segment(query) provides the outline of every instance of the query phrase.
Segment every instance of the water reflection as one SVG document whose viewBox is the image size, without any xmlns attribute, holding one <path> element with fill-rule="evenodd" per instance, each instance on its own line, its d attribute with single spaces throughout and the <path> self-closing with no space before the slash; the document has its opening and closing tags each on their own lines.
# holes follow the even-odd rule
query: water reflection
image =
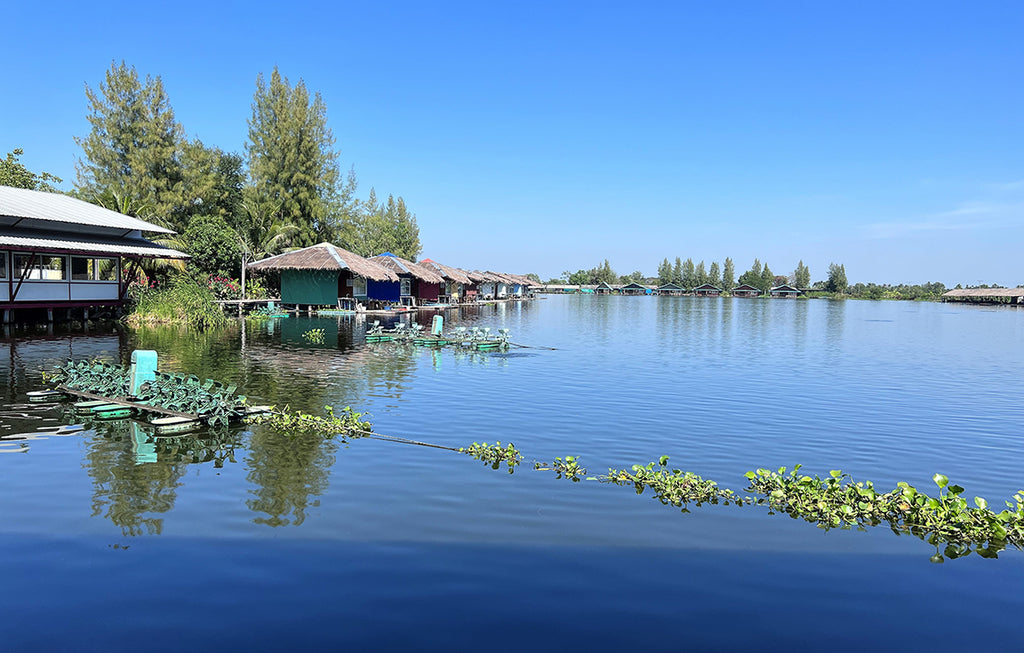
<svg viewBox="0 0 1024 653">
<path fill-rule="evenodd" d="M 127 420 L 104 424 L 85 440 L 87 449 L 82 463 L 93 482 L 92 516 L 102 516 L 120 528 L 123 535 L 130 536 L 161 534 L 163 530 L 163 516 L 174 507 L 181 478 L 185 473 L 187 465 L 159 459 L 154 449 L 144 447 L 140 450 L 139 444 L 146 441 L 138 433 L 139 424 Z"/>
<path fill-rule="evenodd" d="M 256 487 L 249 490 L 250 498 L 245 502 L 248 508 L 258 514 L 253 523 L 275 527 L 292 525 L 299 526 L 305 521 L 307 508 L 319 506 L 318 498 L 328 489 L 330 470 L 334 464 L 338 440 L 325 440 L 318 436 L 304 436 L 284 437 L 277 433 L 258 429 L 253 433 L 245 463 L 249 471 L 245 478 Z"/>
</svg>

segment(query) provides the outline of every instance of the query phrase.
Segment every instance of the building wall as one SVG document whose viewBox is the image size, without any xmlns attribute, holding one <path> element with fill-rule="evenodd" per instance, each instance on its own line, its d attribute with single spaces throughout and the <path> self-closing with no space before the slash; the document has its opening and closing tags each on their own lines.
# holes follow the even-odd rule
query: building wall
<svg viewBox="0 0 1024 653">
<path fill-rule="evenodd" d="M 313 270 L 281 270 L 281 301 L 287 304 L 336 305 L 338 300 L 339 276 L 339 271 Z"/>
<path fill-rule="evenodd" d="M 418 281 L 417 280 L 415 294 L 417 298 L 428 301 L 437 301 L 439 297 L 440 293 L 441 284 Z"/>
<path fill-rule="evenodd" d="M 369 299 L 395 302 L 400 302 L 400 282 L 367 280 L 367 296 Z"/>
</svg>

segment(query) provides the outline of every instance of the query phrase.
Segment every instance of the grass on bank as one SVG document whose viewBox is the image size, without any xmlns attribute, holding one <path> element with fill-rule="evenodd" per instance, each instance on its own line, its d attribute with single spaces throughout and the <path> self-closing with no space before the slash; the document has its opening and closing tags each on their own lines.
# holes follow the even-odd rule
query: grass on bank
<svg viewBox="0 0 1024 653">
<path fill-rule="evenodd" d="M 226 326 L 229 321 L 220 306 L 216 304 L 213 291 L 190 275 L 183 273 L 173 278 L 165 285 L 159 288 L 142 285 L 135 285 L 130 289 L 131 309 L 123 320 L 133 327 L 176 324 L 198 329 L 217 328 Z"/>
</svg>

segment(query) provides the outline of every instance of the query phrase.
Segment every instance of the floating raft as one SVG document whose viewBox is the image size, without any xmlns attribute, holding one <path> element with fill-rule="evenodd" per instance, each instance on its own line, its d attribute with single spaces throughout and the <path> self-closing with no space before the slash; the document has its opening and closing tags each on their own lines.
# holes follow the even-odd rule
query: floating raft
<svg viewBox="0 0 1024 653">
<path fill-rule="evenodd" d="M 322 309 L 317 311 L 317 316 L 343 316 L 354 315 L 357 311 L 346 309 Z"/>
</svg>

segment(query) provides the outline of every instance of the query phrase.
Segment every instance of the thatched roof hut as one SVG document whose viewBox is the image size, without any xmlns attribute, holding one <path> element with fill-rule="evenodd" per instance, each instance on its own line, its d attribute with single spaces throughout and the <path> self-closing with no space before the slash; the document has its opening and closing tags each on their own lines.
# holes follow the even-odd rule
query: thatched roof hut
<svg viewBox="0 0 1024 653">
<path fill-rule="evenodd" d="M 417 264 L 439 273 L 444 279 L 458 283 L 467 284 L 473 283 L 470 277 L 462 270 L 444 265 L 430 259 L 423 259 Z"/>
<path fill-rule="evenodd" d="M 321 243 L 306 248 L 270 257 L 249 264 L 248 269 L 257 271 L 282 270 L 316 270 L 331 271 L 350 270 L 353 274 L 375 281 L 398 281 L 399 277 L 396 273 L 372 260 L 367 259 L 329 243 Z"/>
<path fill-rule="evenodd" d="M 463 269 L 459 269 L 459 271 L 466 275 L 470 279 L 470 283 L 476 284 L 488 281 L 489 280 L 488 276 L 478 271 L 470 271 Z"/>
<path fill-rule="evenodd" d="M 384 253 L 369 259 L 372 262 L 387 269 L 397 275 L 407 274 L 420 281 L 436 284 L 441 284 L 444 280 L 440 274 L 431 269 L 417 264 L 397 256 L 391 253 Z"/>
</svg>

